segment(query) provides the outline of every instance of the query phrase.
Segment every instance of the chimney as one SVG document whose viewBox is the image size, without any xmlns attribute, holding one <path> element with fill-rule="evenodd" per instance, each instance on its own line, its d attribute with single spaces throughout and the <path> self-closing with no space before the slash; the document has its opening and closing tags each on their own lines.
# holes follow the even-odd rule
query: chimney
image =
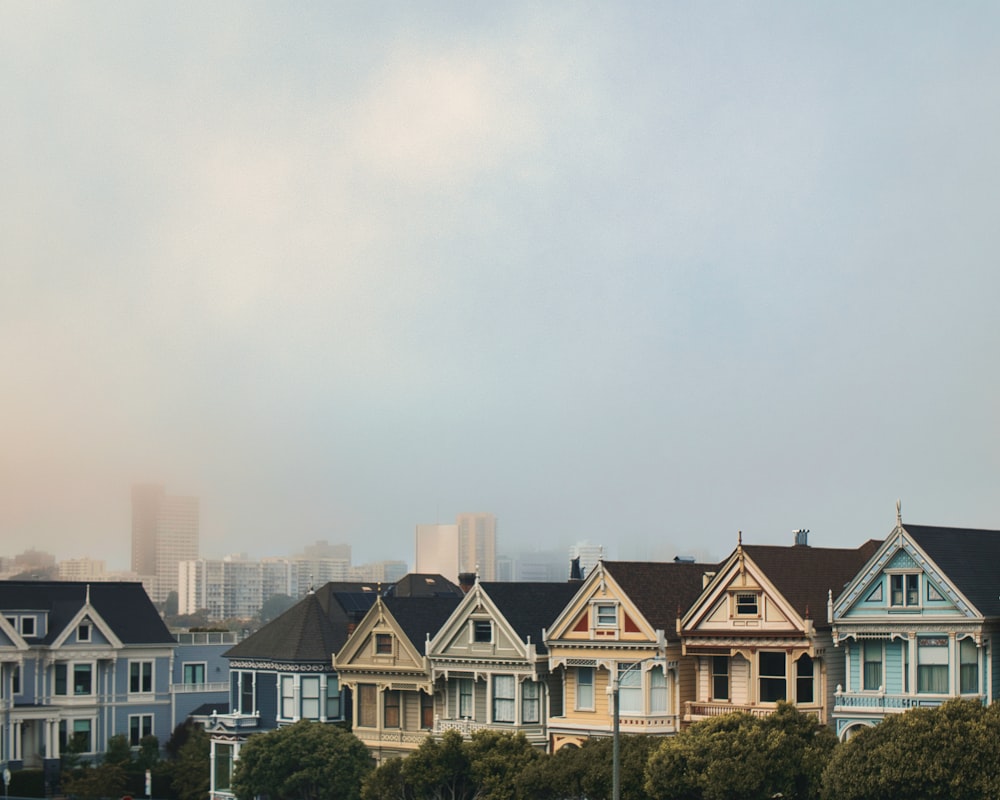
<svg viewBox="0 0 1000 800">
<path fill-rule="evenodd" d="M 476 582 L 476 573 L 472 572 L 464 572 L 458 574 L 458 582 L 463 594 L 468 593 L 474 586 Z"/>
<path fill-rule="evenodd" d="M 794 539 L 794 545 L 808 547 L 808 539 L 809 529 L 797 529 L 793 531 Z"/>
</svg>

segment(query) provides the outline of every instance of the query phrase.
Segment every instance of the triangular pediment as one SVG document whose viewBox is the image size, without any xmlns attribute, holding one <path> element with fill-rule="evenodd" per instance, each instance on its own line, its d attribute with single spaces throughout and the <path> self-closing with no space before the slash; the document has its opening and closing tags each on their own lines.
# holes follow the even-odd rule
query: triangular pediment
<svg viewBox="0 0 1000 800">
<path fill-rule="evenodd" d="M 66 648 L 75 646 L 98 647 L 102 646 L 116 649 L 120 649 L 123 645 L 121 641 L 112 628 L 88 601 L 79 610 L 54 640 L 52 644 L 52 649 Z M 84 629 L 86 629 L 89 639 L 85 638 Z"/>
<path fill-rule="evenodd" d="M 527 659 L 527 647 L 518 637 L 512 627 L 481 585 L 477 583 L 465 597 L 431 641 L 428 651 L 430 659 L 475 661 L 497 659 Z"/>
<path fill-rule="evenodd" d="M 976 619 L 982 615 L 938 566 L 907 533 L 903 525 L 898 525 L 867 566 L 845 589 L 834 605 L 835 622 L 859 622 L 890 619 L 898 621 L 920 619 Z"/>
<path fill-rule="evenodd" d="M 361 669 L 375 672 L 389 670 L 389 671 L 423 669 L 423 660 L 421 654 L 407 636 L 380 598 L 370 609 L 334 658 L 335 669 Z"/>
<path fill-rule="evenodd" d="M 656 644 L 657 632 L 649 623 L 634 602 L 601 562 L 587 577 L 569 603 L 547 631 L 547 643 L 581 644 L 588 642 L 630 642 Z"/>
<path fill-rule="evenodd" d="M 690 636 L 740 634 L 759 632 L 763 635 L 770 633 L 791 633 L 805 631 L 806 622 L 752 559 L 738 547 L 711 579 L 702 594 L 683 617 L 681 623 L 683 635 Z"/>
</svg>

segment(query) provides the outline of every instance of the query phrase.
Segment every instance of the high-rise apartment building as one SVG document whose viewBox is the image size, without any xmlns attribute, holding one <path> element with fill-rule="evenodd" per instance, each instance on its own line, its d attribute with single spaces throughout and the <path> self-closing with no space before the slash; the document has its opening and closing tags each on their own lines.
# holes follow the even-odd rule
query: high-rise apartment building
<svg viewBox="0 0 1000 800">
<path fill-rule="evenodd" d="M 433 573 L 440 574 L 452 581 L 457 581 L 459 573 L 477 573 L 482 580 L 492 581 L 496 579 L 497 560 L 496 553 L 496 516 L 491 513 L 465 513 L 457 515 L 456 524 L 421 524 L 416 526 L 416 545 L 415 572 L 420 573 Z"/>
<path fill-rule="evenodd" d="M 462 513 L 457 516 L 459 540 L 459 571 L 478 574 L 481 580 L 488 581 L 496 580 L 497 559 L 496 554 L 496 515 L 486 512 Z"/>
<path fill-rule="evenodd" d="M 199 502 L 197 497 L 167 495 L 162 485 L 140 484 L 132 487 L 132 570 L 140 575 L 154 577 L 152 599 L 161 603 L 172 591 L 178 591 L 178 562 L 199 558 Z"/>
</svg>

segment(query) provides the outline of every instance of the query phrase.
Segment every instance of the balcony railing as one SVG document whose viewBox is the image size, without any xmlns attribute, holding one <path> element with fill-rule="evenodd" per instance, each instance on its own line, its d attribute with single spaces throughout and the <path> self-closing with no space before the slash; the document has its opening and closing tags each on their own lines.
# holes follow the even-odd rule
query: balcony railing
<svg viewBox="0 0 1000 800">
<path fill-rule="evenodd" d="M 836 692 L 834 712 L 900 713 L 912 708 L 923 707 L 937 707 L 949 699 L 952 695 L 940 694 L 890 694 L 881 692 L 873 693 L 856 693 Z M 985 703 L 985 695 L 961 695 L 966 699 L 977 699 Z"/>
<path fill-rule="evenodd" d="M 214 682 L 212 683 L 190 684 L 172 684 L 170 688 L 171 692 L 175 694 L 200 693 L 207 693 L 228 692 L 231 685 L 227 682 Z"/>
<path fill-rule="evenodd" d="M 766 717 L 776 712 L 776 706 L 765 706 L 712 702 L 687 701 L 684 719 L 688 722 L 739 712 L 746 713 L 756 717 Z M 818 706 L 798 705 L 797 708 L 804 713 L 812 714 L 817 717 L 818 721 L 825 724 L 825 716 L 823 708 Z"/>
<path fill-rule="evenodd" d="M 257 728 L 260 724 L 260 718 L 258 713 L 253 715 L 236 713 L 229 714 L 213 714 L 211 717 L 213 721 L 218 722 L 229 728 L 243 730 L 249 730 Z"/>
<path fill-rule="evenodd" d="M 518 726 L 510 723 L 497 723 L 481 722 L 465 718 L 457 719 L 442 719 L 436 716 L 432 733 L 438 736 L 450 730 L 454 730 L 467 737 L 478 731 L 485 730 L 494 730 L 506 732 L 521 732 L 530 740 L 539 739 L 543 740 L 547 737 L 544 726 L 538 723 L 522 724 Z"/>
</svg>

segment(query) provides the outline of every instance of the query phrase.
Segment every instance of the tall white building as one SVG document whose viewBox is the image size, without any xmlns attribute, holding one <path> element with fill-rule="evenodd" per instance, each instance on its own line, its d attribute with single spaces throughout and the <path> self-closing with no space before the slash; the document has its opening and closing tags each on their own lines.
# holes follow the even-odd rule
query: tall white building
<svg viewBox="0 0 1000 800">
<path fill-rule="evenodd" d="M 457 522 L 459 537 L 459 572 L 476 573 L 483 581 L 493 581 L 497 579 L 496 528 L 496 515 L 486 512 L 462 513 L 457 516 Z"/>
<path fill-rule="evenodd" d="M 491 513 L 464 513 L 458 515 L 455 524 L 421 524 L 416 527 L 415 572 L 420 573 L 437 573 L 456 582 L 460 573 L 477 573 L 482 580 L 496 580 L 497 559 L 496 552 L 496 516 Z"/>
<path fill-rule="evenodd" d="M 132 571 L 140 575 L 154 577 L 152 599 L 160 603 L 173 591 L 178 591 L 178 564 L 182 561 L 199 558 L 199 501 L 197 497 L 167 495 L 162 485 L 141 484 L 132 487 Z"/>
<path fill-rule="evenodd" d="M 590 574 L 593 569 L 604 557 L 604 549 L 602 545 L 591 544 L 588 540 L 576 543 L 570 547 L 569 552 L 570 558 L 579 558 L 581 567 L 585 576 Z"/>
</svg>

